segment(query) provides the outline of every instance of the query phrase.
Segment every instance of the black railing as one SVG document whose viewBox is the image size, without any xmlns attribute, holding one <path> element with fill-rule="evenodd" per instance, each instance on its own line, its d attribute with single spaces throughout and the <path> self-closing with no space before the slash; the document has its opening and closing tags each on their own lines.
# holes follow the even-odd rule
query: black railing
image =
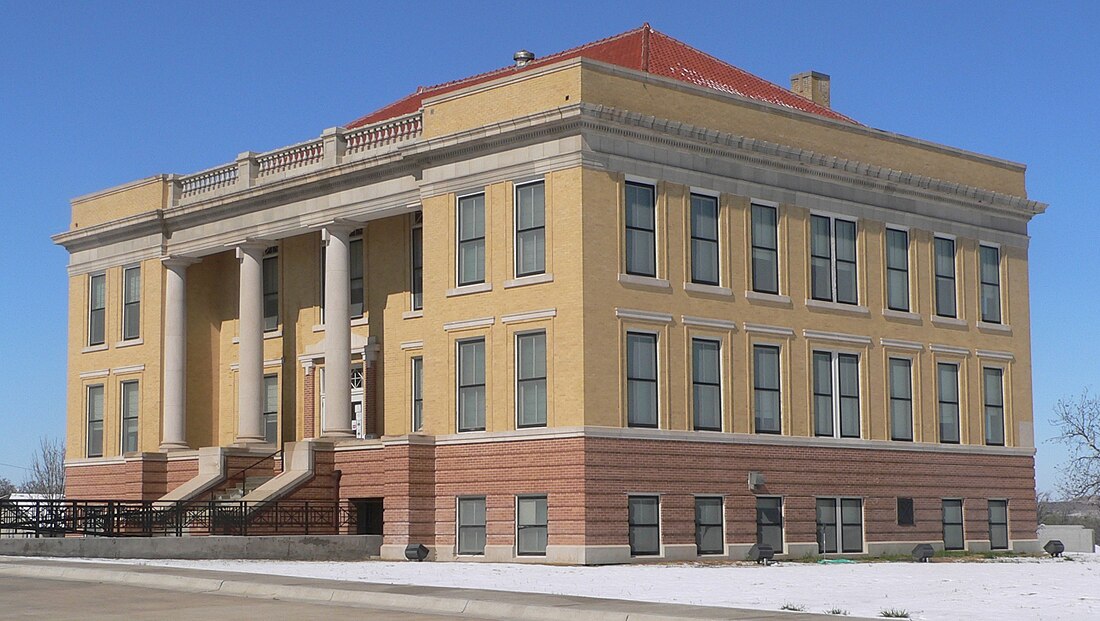
<svg viewBox="0 0 1100 621">
<path fill-rule="evenodd" d="M 271 471 L 273 476 L 278 473 L 274 473 L 274 461 L 283 454 L 283 450 L 281 449 L 270 454 L 266 455 L 247 466 L 238 470 L 226 476 L 225 481 L 207 493 L 208 500 L 216 500 L 216 496 L 223 490 L 230 489 L 237 484 L 241 485 L 243 490 L 247 485 L 248 473 L 256 469 L 262 464 L 269 460 L 273 460 Z"/>
<path fill-rule="evenodd" d="M 268 535 L 349 534 L 355 532 L 357 521 L 355 506 L 349 502 L 326 501 L 277 500 L 262 502 L 228 501 L 182 502 L 99 500 L 1 500 L 0 505 L 0 537 L 57 537 L 71 535 L 114 537 L 129 537 L 225 535 L 252 536 Z"/>
</svg>

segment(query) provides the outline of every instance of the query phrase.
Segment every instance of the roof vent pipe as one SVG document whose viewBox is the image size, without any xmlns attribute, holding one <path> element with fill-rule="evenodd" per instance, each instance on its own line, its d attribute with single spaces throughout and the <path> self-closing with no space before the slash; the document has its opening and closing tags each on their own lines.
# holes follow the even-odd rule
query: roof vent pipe
<svg viewBox="0 0 1100 621">
<path fill-rule="evenodd" d="M 516 67 L 522 67 L 535 60 L 535 55 L 533 52 L 526 50 L 520 50 L 515 53 L 513 57 Z"/>
</svg>

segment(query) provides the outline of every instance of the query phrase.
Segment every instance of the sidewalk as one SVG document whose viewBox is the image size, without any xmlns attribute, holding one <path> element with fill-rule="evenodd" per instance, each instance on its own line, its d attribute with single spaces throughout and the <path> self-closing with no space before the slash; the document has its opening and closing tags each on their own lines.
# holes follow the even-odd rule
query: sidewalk
<svg viewBox="0 0 1100 621">
<path fill-rule="evenodd" d="M 106 583 L 196 593 L 216 594 L 270 600 L 287 600 L 320 604 L 334 604 L 478 619 L 541 621 L 647 621 L 708 620 L 753 621 L 836 618 L 826 615 L 640 602 L 606 599 L 484 590 L 377 584 L 214 571 L 51 560 L 38 558 L 0 557 L 0 576 Z"/>
</svg>

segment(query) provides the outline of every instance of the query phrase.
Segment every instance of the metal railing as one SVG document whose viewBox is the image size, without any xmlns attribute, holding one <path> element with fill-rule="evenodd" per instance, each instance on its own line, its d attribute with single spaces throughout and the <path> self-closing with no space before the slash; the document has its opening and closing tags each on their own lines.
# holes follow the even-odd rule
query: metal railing
<svg viewBox="0 0 1100 621">
<path fill-rule="evenodd" d="M 357 518 L 355 506 L 347 501 L 297 500 L 278 500 L 262 502 L 230 501 L 181 502 L 102 500 L 0 500 L 0 535 L 23 537 L 59 537 L 73 535 L 109 537 L 139 537 L 225 535 L 248 536 L 272 535 L 349 534 L 355 532 Z"/>
<path fill-rule="evenodd" d="M 235 485 L 246 486 L 248 478 L 248 473 L 255 470 L 262 464 L 270 460 L 274 461 L 282 456 L 284 450 L 280 449 L 257 460 L 247 466 L 227 475 L 224 481 L 214 489 L 210 490 L 206 495 L 208 500 L 217 500 L 217 495 L 224 490 L 230 489 Z M 275 464 L 269 469 L 273 477 L 279 475 L 275 470 Z"/>
</svg>

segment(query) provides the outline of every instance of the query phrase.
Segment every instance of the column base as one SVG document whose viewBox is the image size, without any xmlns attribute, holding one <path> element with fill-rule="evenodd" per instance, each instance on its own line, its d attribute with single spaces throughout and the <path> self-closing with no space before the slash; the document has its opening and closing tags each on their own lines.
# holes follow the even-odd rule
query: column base
<svg viewBox="0 0 1100 621">
<path fill-rule="evenodd" d="M 351 429 L 342 430 L 329 430 L 323 431 L 320 437 L 322 439 L 351 439 L 355 438 L 355 431 Z"/>
<path fill-rule="evenodd" d="M 170 452 L 187 450 L 191 450 L 191 448 L 188 444 L 184 443 L 168 442 L 163 442 L 158 448 L 159 451 L 164 452 Z"/>
<path fill-rule="evenodd" d="M 261 436 L 239 436 L 234 440 L 233 446 L 252 446 L 260 444 L 266 444 L 266 439 Z"/>
</svg>

